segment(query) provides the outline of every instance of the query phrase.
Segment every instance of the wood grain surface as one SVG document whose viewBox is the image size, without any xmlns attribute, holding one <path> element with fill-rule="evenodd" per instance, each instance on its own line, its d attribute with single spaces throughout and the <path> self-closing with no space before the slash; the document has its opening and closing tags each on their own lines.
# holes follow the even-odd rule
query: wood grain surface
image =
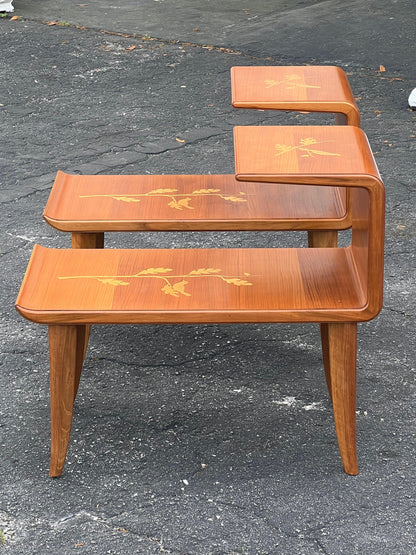
<svg viewBox="0 0 416 555">
<path fill-rule="evenodd" d="M 333 185 L 337 184 L 360 186 L 357 180 L 358 176 L 370 175 L 379 179 L 379 174 L 366 137 L 362 130 L 353 126 L 267 126 L 263 127 L 234 127 L 235 162 L 237 179 L 247 181 L 282 182 L 286 183 Z"/>
<path fill-rule="evenodd" d="M 345 192 L 338 188 L 299 187 L 285 184 L 243 183 L 236 180 L 234 175 L 124 175 L 120 176 L 104 175 L 93 176 L 71 175 L 59 171 L 44 212 L 44 217 L 49 224 L 62 231 L 83 232 L 165 230 L 277 230 L 345 229 L 350 226 L 350 221 L 346 215 Z"/>
<path fill-rule="evenodd" d="M 31 259 L 29 270 L 16 303 L 19 313 L 31 320 L 41 323 L 136 323 L 279 322 L 363 320 L 370 319 L 366 309 L 367 300 L 356 270 L 351 249 L 196 249 L 125 250 L 52 249 L 36 246 Z"/>
<path fill-rule="evenodd" d="M 346 123 L 360 127 L 360 115 L 345 72 L 337 66 L 239 66 L 231 68 L 232 105 L 236 108 L 242 108 L 325 112 L 343 114 L 346 118 Z"/>
</svg>

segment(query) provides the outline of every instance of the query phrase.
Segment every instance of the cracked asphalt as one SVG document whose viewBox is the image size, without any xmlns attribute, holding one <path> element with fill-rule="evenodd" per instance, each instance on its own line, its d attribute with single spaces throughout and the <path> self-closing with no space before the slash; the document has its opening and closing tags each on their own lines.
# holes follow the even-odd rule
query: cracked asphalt
<svg viewBox="0 0 416 555">
<path fill-rule="evenodd" d="M 224 0 L 126 1 L 90 0 L 75 5 L 64 0 L 14 0 L 16 19 L 0 18 L 0 172 L 1 232 L 0 487 L 0 553 L 17 554 L 129 553 L 214 554 L 311 554 L 408 555 L 416 552 L 415 467 L 415 204 L 414 200 L 415 114 L 407 107 L 407 97 L 416 84 L 412 0 L 352 2 L 337 0 L 255 1 L 245 4 Z M 232 110 L 229 71 L 233 65 L 286 65 L 307 63 L 340 65 L 347 72 L 362 115 L 362 126 L 368 136 L 387 189 L 386 226 L 385 306 L 379 317 L 359 327 L 357 413 L 359 476 L 350 478 L 342 471 L 321 360 L 318 328 L 309 325 L 105 326 L 93 330 L 74 413 L 73 431 L 66 465 L 61 479 L 48 479 L 49 445 L 49 410 L 47 329 L 24 321 L 13 307 L 34 242 L 51 247 L 69 247 L 69 237 L 48 227 L 41 217 L 56 171 L 90 174 L 171 173 L 233 173 L 232 129 L 234 125 L 327 123 L 327 116 Z M 252 233 L 138 233 L 107 236 L 108 247 L 274 246 L 306 243 L 304 234 Z"/>
</svg>

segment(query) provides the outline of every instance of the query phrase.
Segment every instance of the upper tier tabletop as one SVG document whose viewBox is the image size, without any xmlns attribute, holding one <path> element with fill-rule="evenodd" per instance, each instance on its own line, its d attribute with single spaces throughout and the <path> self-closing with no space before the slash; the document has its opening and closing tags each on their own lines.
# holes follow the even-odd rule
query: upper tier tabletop
<svg viewBox="0 0 416 555">
<path fill-rule="evenodd" d="M 233 175 L 71 175 L 59 171 L 44 212 L 44 217 L 50 225 L 63 231 L 79 232 L 161 230 L 201 230 L 322 229 L 340 229 L 349 225 L 342 193 L 338 188 L 303 187 L 284 184 L 244 183 L 237 181 Z"/>
<path fill-rule="evenodd" d="M 365 134 L 359 128 L 351 126 L 263 126 L 261 127 L 235 127 L 234 134 L 236 177 L 242 181 L 255 181 L 297 183 L 331 185 L 340 184 L 360 186 L 359 177 L 372 176 L 381 180 Z"/>
<path fill-rule="evenodd" d="M 340 68 L 331 66 L 258 66 L 250 67 L 240 66 L 231 68 L 232 103 L 235 108 L 248 108 L 286 110 L 302 110 L 328 112 L 339 112 L 347 115 L 351 112 L 355 112 L 358 121 L 353 121 L 353 125 L 359 125 L 359 113 L 346 74 Z"/>
</svg>

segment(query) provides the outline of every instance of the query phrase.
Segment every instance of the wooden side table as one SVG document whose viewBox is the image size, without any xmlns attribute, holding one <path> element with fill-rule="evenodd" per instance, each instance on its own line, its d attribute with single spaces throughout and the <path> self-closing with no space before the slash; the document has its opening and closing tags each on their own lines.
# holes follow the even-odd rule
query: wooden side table
<svg viewBox="0 0 416 555">
<path fill-rule="evenodd" d="M 384 227 L 384 189 L 364 133 L 354 126 L 241 128 L 235 130 L 236 178 L 242 182 L 265 182 L 277 187 L 280 182 L 300 187 L 332 187 L 335 181 L 352 190 L 352 244 L 345 248 L 225 249 L 163 249 L 157 250 L 47 249 L 35 246 L 16 304 L 17 310 L 29 320 L 49 326 L 51 397 L 51 453 L 50 476 L 59 476 L 63 470 L 70 434 L 74 401 L 81 373 L 89 326 L 93 324 L 201 323 L 320 322 L 325 373 L 332 402 L 339 447 L 345 471 L 349 474 L 358 474 L 355 439 L 356 350 L 357 323 L 375 318 L 382 306 Z"/>
</svg>

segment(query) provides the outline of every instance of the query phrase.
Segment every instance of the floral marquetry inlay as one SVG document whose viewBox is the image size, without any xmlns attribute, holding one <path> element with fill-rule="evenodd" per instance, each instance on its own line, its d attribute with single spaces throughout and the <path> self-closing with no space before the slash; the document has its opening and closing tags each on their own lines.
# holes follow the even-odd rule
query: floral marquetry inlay
<svg viewBox="0 0 416 555">
<path fill-rule="evenodd" d="M 285 90 L 308 89 L 319 89 L 322 87 L 315 85 L 309 85 L 299 82 L 302 78 L 296 74 L 288 74 L 290 75 L 285 75 L 284 79 L 280 81 L 276 80 L 272 80 L 270 79 L 265 81 L 266 88 L 271 88 L 277 86 L 285 86 Z"/>
<path fill-rule="evenodd" d="M 190 193 L 178 193 L 178 189 L 164 188 L 152 190 L 146 193 L 136 194 L 127 194 L 129 193 L 83 195 L 79 198 L 110 198 L 114 200 L 129 203 L 137 203 L 144 199 L 159 197 L 164 197 L 170 201 L 166 204 L 171 208 L 179 210 L 188 209 L 194 209 L 194 207 L 190 204 L 195 197 L 217 197 L 225 201 L 235 203 L 243 203 L 247 202 L 246 196 L 245 192 L 239 192 L 238 196 L 222 193 L 220 189 L 203 189 L 195 190 Z"/>
<path fill-rule="evenodd" d="M 302 152 L 301 157 L 315 157 L 315 155 L 324 156 L 340 156 L 339 153 L 330 152 L 316 149 L 317 148 L 310 148 L 316 145 L 331 142 L 333 141 L 317 141 L 315 138 L 309 137 L 300 140 L 300 145 L 275 144 L 275 156 L 280 156 L 296 150 Z"/>
<path fill-rule="evenodd" d="M 222 270 L 214 268 L 200 268 L 192 271 L 186 274 L 172 275 L 173 269 L 160 267 L 152 267 L 140 271 L 135 274 L 125 275 L 90 275 L 68 276 L 61 276 L 57 279 L 63 280 L 78 279 L 95 280 L 106 285 L 119 286 L 129 286 L 132 279 L 155 279 L 162 280 L 165 284 L 160 290 L 167 295 L 178 297 L 181 295 L 188 296 L 192 296 L 185 289 L 189 279 L 203 278 L 207 279 L 211 278 L 215 278 L 227 284 L 238 286 L 250 286 L 253 284 L 238 276 L 232 276 L 221 274 Z M 251 275 L 244 272 L 245 278 Z"/>
</svg>

